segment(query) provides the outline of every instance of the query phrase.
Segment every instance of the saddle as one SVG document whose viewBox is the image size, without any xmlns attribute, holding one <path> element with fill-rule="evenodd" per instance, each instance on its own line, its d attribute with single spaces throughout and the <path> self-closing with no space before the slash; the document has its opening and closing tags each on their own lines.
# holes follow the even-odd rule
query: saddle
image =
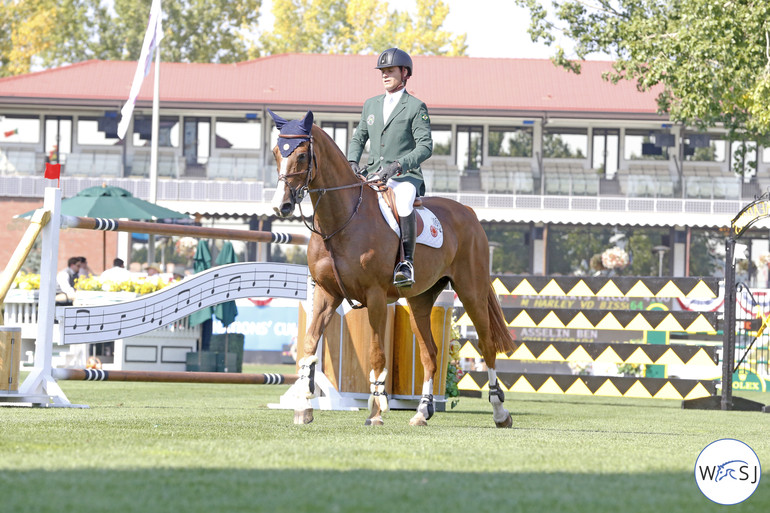
<svg viewBox="0 0 770 513">
<path fill-rule="evenodd" d="M 394 190 L 388 187 L 381 191 L 383 197 L 386 203 L 393 213 L 400 227 L 400 217 L 396 206 Z M 422 233 L 424 226 L 424 222 L 421 216 L 417 215 L 416 218 L 416 233 L 418 234 Z M 422 198 L 417 197 L 413 204 L 413 208 L 418 208 L 423 206 Z"/>
</svg>

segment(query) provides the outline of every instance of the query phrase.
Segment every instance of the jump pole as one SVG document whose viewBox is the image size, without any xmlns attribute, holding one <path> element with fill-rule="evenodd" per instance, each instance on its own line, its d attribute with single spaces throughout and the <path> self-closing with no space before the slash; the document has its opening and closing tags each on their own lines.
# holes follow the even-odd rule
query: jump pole
<svg viewBox="0 0 770 513">
<path fill-rule="evenodd" d="M 53 377 L 57 380 L 147 382 L 178 383 L 238 384 L 267 385 L 294 384 L 297 380 L 299 375 L 293 374 L 289 375 L 273 373 L 255 374 L 222 373 L 214 372 L 128 371 L 89 369 L 66 369 L 54 368 L 52 371 Z"/>
<path fill-rule="evenodd" d="M 105 371 L 52 368 L 53 336 L 55 312 L 55 293 L 60 229 L 73 228 L 131 232 L 165 235 L 176 235 L 192 237 L 292 244 L 306 244 L 310 241 L 308 236 L 281 233 L 246 231 L 157 223 L 147 223 L 61 215 L 61 188 L 46 187 L 42 212 L 38 213 L 41 218 L 50 216 L 49 223 L 41 223 L 42 239 L 42 256 L 37 339 L 35 343 L 34 367 L 19 388 L 18 393 L 8 394 L 0 392 L 0 405 L 19 404 L 36 406 L 88 408 L 84 405 L 72 405 L 58 385 L 56 379 L 69 380 L 75 379 L 88 380 L 138 381 L 260 384 L 293 384 L 298 376 L 274 374 L 250 375 L 221 373 L 160 373 L 129 371 Z"/>
<path fill-rule="evenodd" d="M 307 245 L 310 239 L 307 235 L 271 232 L 238 230 L 195 226 L 120 220 L 69 216 L 61 216 L 61 228 L 91 229 L 95 230 L 151 234 L 155 235 L 176 236 L 187 236 L 199 238 L 207 238 L 256 242 Z"/>
</svg>

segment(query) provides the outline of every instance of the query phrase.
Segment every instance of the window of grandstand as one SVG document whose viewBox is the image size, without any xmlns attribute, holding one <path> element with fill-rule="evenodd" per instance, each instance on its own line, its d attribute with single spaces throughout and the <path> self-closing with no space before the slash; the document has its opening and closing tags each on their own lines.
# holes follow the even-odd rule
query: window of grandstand
<svg viewBox="0 0 770 513">
<path fill-rule="evenodd" d="M 160 117 L 159 122 L 159 127 L 158 146 L 178 148 L 180 144 L 180 125 L 178 117 Z M 152 134 L 152 119 L 150 116 L 146 117 L 141 117 L 135 116 L 134 120 L 133 135 L 133 146 L 141 147 L 145 146 L 150 147 Z"/>
<path fill-rule="evenodd" d="M 225 118 L 217 118 L 215 124 L 215 147 L 218 149 L 232 149 L 255 150 L 261 148 L 262 130 L 262 126 L 261 121 L 257 120 L 231 119 Z"/>
<path fill-rule="evenodd" d="M 708 162 L 725 162 L 727 151 L 727 145 L 726 140 L 713 134 L 697 133 L 685 133 L 683 139 L 684 149 L 683 147 L 685 161 Z"/>
<path fill-rule="evenodd" d="M 323 122 L 321 126 L 324 131 L 332 138 L 343 153 L 347 154 L 348 134 L 348 122 Z"/>
<path fill-rule="evenodd" d="M 66 155 L 70 154 L 72 150 L 72 118 L 68 116 L 46 116 L 45 121 L 45 153 L 50 162 L 61 162 L 66 160 Z"/>
<path fill-rule="evenodd" d="M 731 154 L 731 169 L 737 174 L 745 176 L 751 176 L 756 174 L 757 164 L 757 146 L 755 142 L 751 141 L 733 141 L 730 148 Z"/>
<path fill-rule="evenodd" d="M 204 117 L 184 117 L 184 137 L 183 154 L 188 165 L 202 165 L 206 163 L 210 155 L 210 136 L 211 126 L 210 118 Z"/>
<path fill-rule="evenodd" d="M 40 121 L 39 117 L 8 115 L 0 115 L 0 143 L 38 143 L 40 140 Z"/>
<path fill-rule="evenodd" d="M 604 129 L 594 128 L 592 136 L 592 169 L 601 171 L 603 175 L 613 177 L 619 166 L 619 129 Z"/>
<path fill-rule="evenodd" d="M 482 164 L 483 138 L 483 128 L 480 126 L 457 126 L 457 165 L 459 170 L 479 170 Z"/>
<path fill-rule="evenodd" d="M 587 148 L 588 138 L 586 129 L 574 128 L 545 128 L 543 135 L 543 158 L 550 158 L 584 159 L 587 155 Z"/>
<path fill-rule="evenodd" d="M 656 131 L 652 130 L 626 129 L 624 140 L 624 160 L 668 160 L 669 156 L 669 148 L 668 141 L 656 136 Z"/>
<path fill-rule="evenodd" d="M 533 133 L 531 128 L 516 127 L 489 127 L 488 155 L 492 157 L 532 157 L 533 137 Z"/>
<path fill-rule="evenodd" d="M 431 127 L 431 134 L 433 142 L 433 151 L 432 155 L 447 156 L 451 155 L 451 149 L 452 133 L 451 126 L 447 125 L 435 125 Z"/>
<path fill-rule="evenodd" d="M 109 146 L 121 144 L 121 142 L 117 135 L 118 116 L 113 117 L 79 117 L 77 123 L 77 141 L 78 145 L 102 145 Z"/>
</svg>

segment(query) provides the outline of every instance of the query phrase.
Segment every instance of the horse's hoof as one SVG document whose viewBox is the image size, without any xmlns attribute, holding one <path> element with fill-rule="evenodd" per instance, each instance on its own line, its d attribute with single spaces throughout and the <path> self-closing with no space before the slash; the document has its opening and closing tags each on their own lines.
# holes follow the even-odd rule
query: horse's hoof
<svg viewBox="0 0 770 513">
<path fill-rule="evenodd" d="M 313 409 L 307 409 L 303 410 L 294 410 L 294 424 L 301 425 L 310 423 L 314 420 L 313 415 Z"/>
<path fill-rule="evenodd" d="M 365 424 L 365 426 L 376 426 L 385 425 L 381 416 L 380 416 L 375 417 L 366 419 Z"/>
<path fill-rule="evenodd" d="M 416 415 L 410 419 L 409 424 L 412 426 L 426 426 L 428 425 L 427 421 L 423 415 L 419 414 Z"/>
<path fill-rule="evenodd" d="M 510 414 L 511 413 L 508 413 L 506 419 L 500 422 L 495 421 L 495 424 L 497 428 L 512 428 L 512 418 Z"/>
</svg>

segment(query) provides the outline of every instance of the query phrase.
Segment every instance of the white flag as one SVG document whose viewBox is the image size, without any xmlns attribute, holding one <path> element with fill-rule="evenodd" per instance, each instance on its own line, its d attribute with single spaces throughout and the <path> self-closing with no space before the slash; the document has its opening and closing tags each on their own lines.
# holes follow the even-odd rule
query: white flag
<svg viewBox="0 0 770 513">
<path fill-rule="evenodd" d="M 162 31 L 161 14 L 161 5 L 160 0 L 153 0 L 151 8 L 148 27 L 144 37 L 141 53 L 137 65 L 128 100 L 121 110 L 121 119 L 118 126 L 118 138 L 123 139 L 125 135 L 134 110 L 135 102 L 138 95 L 144 78 L 149 72 L 153 57 L 153 53 L 158 45 L 163 36 Z"/>
</svg>

